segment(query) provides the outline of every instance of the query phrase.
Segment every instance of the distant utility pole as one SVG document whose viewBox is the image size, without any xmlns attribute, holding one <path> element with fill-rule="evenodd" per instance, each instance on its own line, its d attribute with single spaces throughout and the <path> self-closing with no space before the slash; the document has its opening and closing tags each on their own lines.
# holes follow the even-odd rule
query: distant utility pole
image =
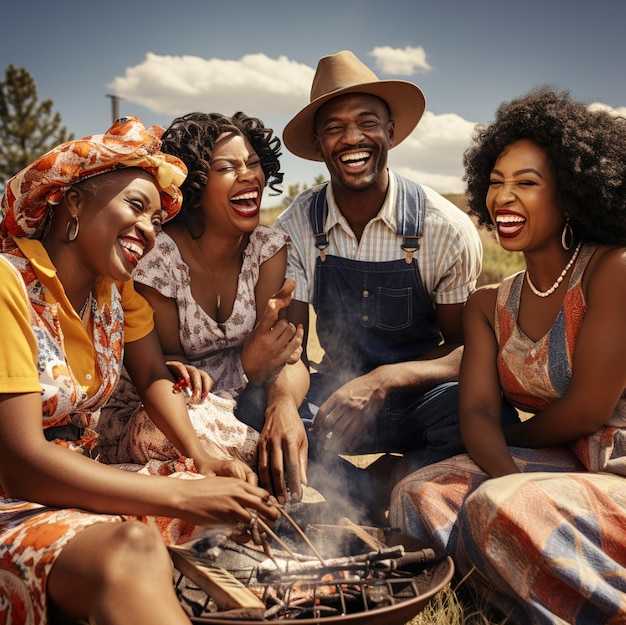
<svg viewBox="0 0 626 625">
<path fill-rule="evenodd" d="M 119 102 L 121 98 L 117 95 L 107 94 L 107 97 L 111 99 L 112 111 L 112 124 L 119 118 Z"/>
</svg>

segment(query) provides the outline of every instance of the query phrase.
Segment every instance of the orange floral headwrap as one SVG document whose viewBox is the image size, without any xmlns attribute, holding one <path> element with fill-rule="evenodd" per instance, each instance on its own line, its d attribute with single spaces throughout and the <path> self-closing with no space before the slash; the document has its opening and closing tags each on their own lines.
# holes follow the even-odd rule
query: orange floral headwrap
<svg viewBox="0 0 626 625">
<path fill-rule="evenodd" d="M 94 135 L 61 144 L 39 158 L 8 181 L 1 204 L 3 218 L 0 224 L 0 244 L 2 252 L 14 248 L 13 238 L 33 235 L 44 225 L 52 206 L 59 204 L 66 191 L 73 185 L 85 179 L 123 167 L 140 167 L 152 175 L 160 191 L 162 206 L 166 214 L 164 221 L 172 218 L 180 209 L 182 202 L 182 194 L 179 188 L 187 174 L 187 168 L 181 160 L 160 151 L 161 139 L 164 129 L 156 125 L 146 129 L 139 118 L 128 116 L 117 120 L 105 134 Z"/>
</svg>

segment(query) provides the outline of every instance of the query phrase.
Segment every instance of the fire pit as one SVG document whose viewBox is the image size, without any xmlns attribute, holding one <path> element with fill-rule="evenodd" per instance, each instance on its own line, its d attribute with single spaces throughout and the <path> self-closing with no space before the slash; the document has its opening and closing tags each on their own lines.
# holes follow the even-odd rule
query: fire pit
<svg viewBox="0 0 626 625">
<path fill-rule="evenodd" d="M 296 619 L 304 625 L 334 625 L 341 619 L 352 625 L 404 625 L 423 609 L 434 595 L 451 580 L 454 570 L 452 559 L 407 535 L 391 533 L 382 538 L 376 532 L 347 522 L 348 526 L 323 525 L 307 526 L 306 532 L 318 557 L 303 553 L 296 553 L 281 540 L 279 546 L 287 547 L 288 551 L 273 546 L 271 555 L 256 545 L 235 543 L 223 536 L 211 535 L 183 548 L 171 548 L 177 575 L 175 587 L 192 623 L 210 625 L 246 625 Z"/>
</svg>

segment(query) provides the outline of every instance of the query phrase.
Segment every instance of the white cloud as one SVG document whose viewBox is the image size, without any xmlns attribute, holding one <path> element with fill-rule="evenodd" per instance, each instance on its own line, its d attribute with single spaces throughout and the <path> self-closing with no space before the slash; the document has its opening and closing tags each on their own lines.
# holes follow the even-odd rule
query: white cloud
<svg viewBox="0 0 626 625">
<path fill-rule="evenodd" d="M 175 115 L 194 110 L 233 113 L 238 110 L 245 110 L 248 114 L 261 116 L 265 113 L 290 115 L 308 103 L 314 70 L 306 65 L 292 61 L 283 56 L 273 59 L 263 54 L 248 54 L 237 60 L 205 59 L 194 56 L 165 56 L 147 52 L 145 60 L 137 66 L 127 68 L 124 77 L 116 77 L 109 87 L 117 96 L 141 105 L 159 114 Z"/>
<path fill-rule="evenodd" d="M 283 55 L 274 60 L 263 54 L 245 55 L 238 60 L 208 59 L 192 56 L 166 56 L 148 53 L 142 63 L 127 69 L 123 77 L 117 77 L 109 86 L 117 96 L 142 105 L 158 114 L 175 116 L 195 110 L 231 113 L 241 110 L 271 122 L 280 137 L 283 127 L 294 114 L 308 103 L 314 68 L 290 60 Z M 467 147 L 473 124 L 453 114 L 435 115 L 427 111 L 414 133 L 390 153 L 390 165 L 406 176 L 424 183 L 443 193 L 456 193 L 462 190 L 462 152 Z M 386 73 L 402 73 L 428 69 L 423 48 L 408 48 L 401 50 L 379 47 L 372 52 Z M 307 177 L 293 182 L 310 182 Z"/>
<path fill-rule="evenodd" d="M 464 191 L 462 157 L 469 144 L 475 124 L 451 113 L 438 115 L 426 110 L 417 127 L 411 135 L 389 153 L 389 165 L 403 175 L 433 188 L 441 193 L 460 193 Z"/>
<path fill-rule="evenodd" d="M 626 107 L 613 108 L 608 105 L 598 102 L 594 102 L 589 105 L 588 109 L 592 111 L 605 111 L 612 115 L 626 117 Z"/>
<path fill-rule="evenodd" d="M 288 120 L 309 102 L 309 95 L 315 69 L 282 56 L 273 59 L 263 54 L 245 55 L 238 60 L 206 59 L 194 56 L 169 56 L 147 53 L 143 62 L 126 70 L 124 76 L 116 78 L 109 86 L 113 93 L 128 101 L 137 103 L 161 115 L 175 116 L 194 110 L 223 112 L 227 114 L 242 110 L 272 123 L 279 136 Z M 435 115 L 427 111 L 414 133 L 390 153 L 390 164 L 401 173 L 445 193 L 460 192 L 461 187 L 461 155 L 468 143 L 472 125 L 456 115 Z M 428 69 L 423 48 L 393 49 L 376 47 L 372 53 L 384 67 L 384 72 L 399 73 Z M 285 164 L 289 164 L 289 182 L 311 182 L 306 162 L 295 168 L 289 155 L 285 155 Z M 325 172 L 324 165 L 314 165 Z"/>
<path fill-rule="evenodd" d="M 437 115 L 427 110 L 413 133 L 398 146 L 389 152 L 389 163 L 392 168 L 402 175 L 428 186 L 443 194 L 464 192 L 462 153 L 469 147 L 475 123 L 468 121 L 453 113 Z M 592 110 L 602 110 L 614 115 L 626 116 L 626 107 L 613 108 L 603 103 L 596 102 L 587 107 Z"/>
<path fill-rule="evenodd" d="M 465 192 L 464 184 L 460 177 L 451 175 L 448 176 L 432 172 L 424 171 L 399 166 L 392 169 L 406 178 L 411 179 L 436 191 L 443 195 L 452 194 L 461 194 Z"/>
<path fill-rule="evenodd" d="M 418 73 L 427 73 L 431 68 L 426 59 L 426 51 L 421 47 L 406 47 L 403 49 L 392 48 L 388 46 L 375 47 L 369 54 L 375 58 L 376 69 L 385 74 L 409 76 Z"/>
</svg>

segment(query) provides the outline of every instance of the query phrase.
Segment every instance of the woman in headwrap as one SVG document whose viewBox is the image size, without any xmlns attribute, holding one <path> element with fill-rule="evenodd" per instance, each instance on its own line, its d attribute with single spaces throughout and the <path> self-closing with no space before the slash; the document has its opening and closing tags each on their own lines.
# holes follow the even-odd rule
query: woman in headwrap
<svg viewBox="0 0 626 625">
<path fill-rule="evenodd" d="M 41 624 L 56 616 L 71 622 L 82 618 L 92 623 L 189 623 L 175 595 L 166 543 L 187 542 L 196 526 L 241 527 L 257 515 L 271 522 L 278 514 L 267 502 L 270 493 L 256 486 L 256 477 L 243 463 L 216 461 L 206 454 L 190 423 L 182 394 L 172 393 L 173 378 L 166 367 L 147 302 L 135 292 L 129 276 L 141 257 L 154 246 L 156 231 L 181 208 L 180 189 L 187 170 L 179 159 L 160 152 L 161 127 L 146 128 L 134 117 L 120 119 L 104 134 L 65 143 L 45 154 L 9 181 L 2 200 L 3 219 L 0 225 L 0 344 L 0 622 Z M 140 473 L 125 471 L 96 462 L 98 440 L 93 430 L 97 415 L 119 378 L 122 359 L 151 417 L 184 455 L 175 462 L 148 467 Z"/>
</svg>

